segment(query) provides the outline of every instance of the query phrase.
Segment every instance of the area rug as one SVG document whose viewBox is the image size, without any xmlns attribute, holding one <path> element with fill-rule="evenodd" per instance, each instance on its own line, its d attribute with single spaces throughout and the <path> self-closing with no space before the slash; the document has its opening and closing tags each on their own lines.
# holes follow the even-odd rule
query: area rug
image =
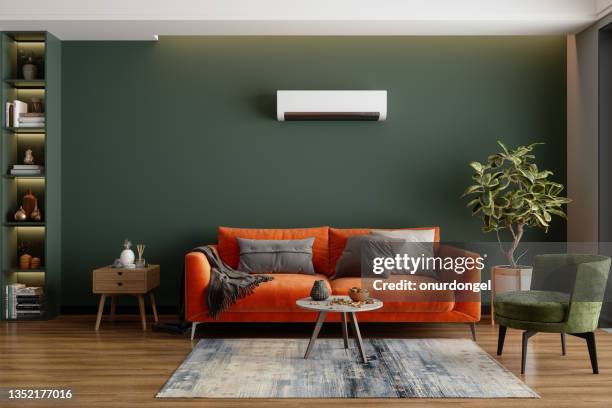
<svg viewBox="0 0 612 408">
<path fill-rule="evenodd" d="M 366 364 L 361 363 L 357 348 L 344 349 L 342 339 L 318 339 L 309 359 L 303 358 L 308 341 L 304 339 L 204 339 L 199 342 L 157 395 L 157 398 L 540 398 L 535 392 L 502 366 L 471 340 L 453 339 L 364 339 L 364 345 L 370 361 Z"/>
</svg>

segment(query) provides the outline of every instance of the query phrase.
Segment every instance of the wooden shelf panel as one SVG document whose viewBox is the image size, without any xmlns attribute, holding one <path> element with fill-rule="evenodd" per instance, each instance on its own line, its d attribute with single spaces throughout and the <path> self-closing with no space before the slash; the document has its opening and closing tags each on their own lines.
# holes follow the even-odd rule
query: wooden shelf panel
<svg viewBox="0 0 612 408">
<path fill-rule="evenodd" d="M 6 174 L 2 176 L 7 179 L 45 179 L 45 175 L 14 175 Z"/>
<path fill-rule="evenodd" d="M 44 89 L 46 84 L 45 80 L 43 79 L 25 80 L 27 79 L 6 79 L 4 82 L 11 86 L 15 88 L 22 89 Z"/>
<path fill-rule="evenodd" d="M 8 132 L 17 134 L 24 133 L 22 134 L 31 133 L 45 133 L 45 128 L 43 127 L 35 127 L 37 128 L 31 127 L 5 127 L 4 130 Z"/>
<path fill-rule="evenodd" d="M 8 221 L 10 222 L 5 222 L 2 224 L 6 227 L 43 227 L 45 226 L 45 222 L 20 222 Z"/>
<path fill-rule="evenodd" d="M 26 269 L 16 268 L 12 268 L 4 271 L 6 273 L 45 273 L 46 271 L 47 270 L 42 268 L 40 269 Z"/>
</svg>

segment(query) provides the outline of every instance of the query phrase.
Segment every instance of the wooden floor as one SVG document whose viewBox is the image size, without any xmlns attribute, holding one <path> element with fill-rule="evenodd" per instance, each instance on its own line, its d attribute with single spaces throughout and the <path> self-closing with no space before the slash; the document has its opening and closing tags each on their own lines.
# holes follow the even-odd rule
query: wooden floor
<svg viewBox="0 0 612 408">
<path fill-rule="evenodd" d="M 539 400 L 488 399 L 472 400 L 375 399 L 333 400 L 302 399 L 252 400 L 231 399 L 157 400 L 153 397 L 190 351 L 191 344 L 187 336 L 150 332 L 143 333 L 136 318 L 127 317 L 113 323 L 104 321 L 99 333 L 94 332 L 94 316 L 63 316 L 48 322 L 0 323 L 0 407 L 52 407 L 229 407 L 344 407 L 405 406 L 452 407 L 547 407 L 612 406 L 612 334 L 600 330 L 597 334 L 600 375 L 591 374 L 587 350 L 584 340 L 568 337 L 568 355 L 562 358 L 558 335 L 540 334 L 531 339 L 525 382 L 542 396 Z M 198 331 L 198 337 L 308 337 L 313 326 L 300 324 L 282 325 L 244 325 L 203 325 Z M 363 337 L 409 338 L 414 337 L 469 338 L 468 325 L 445 326 L 379 325 L 362 324 Z M 7 400 L 7 393 L 9 388 L 42 388 L 71 389 L 74 395 L 73 400 L 18 402 Z M 504 355 L 498 361 L 520 377 L 520 332 L 509 329 Z M 479 345 L 493 356 L 496 348 L 497 330 L 484 322 L 477 327 Z M 340 326 L 329 325 L 322 330 L 322 337 L 340 336 Z M 161 316 L 162 322 L 173 318 Z"/>
</svg>

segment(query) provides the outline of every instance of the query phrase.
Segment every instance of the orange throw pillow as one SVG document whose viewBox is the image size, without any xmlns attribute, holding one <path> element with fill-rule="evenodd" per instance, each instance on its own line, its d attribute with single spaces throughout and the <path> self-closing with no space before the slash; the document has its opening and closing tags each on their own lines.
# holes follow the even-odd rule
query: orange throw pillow
<svg viewBox="0 0 612 408">
<path fill-rule="evenodd" d="M 335 273 L 336 264 L 343 252 L 349 237 L 357 235 L 364 235 L 369 234 L 372 229 L 382 229 L 380 228 L 355 228 L 349 229 L 329 228 L 329 256 L 330 264 L 329 269 L 331 274 Z M 390 230 L 397 230 L 401 229 L 408 230 L 426 230 L 435 229 L 434 238 L 435 243 L 440 241 L 440 236 L 439 227 L 435 227 L 402 228 L 392 229 Z"/>
<path fill-rule="evenodd" d="M 236 238 L 271 240 L 290 240 L 303 239 L 311 237 L 315 238 L 313 245 L 313 264 L 316 272 L 331 275 L 329 268 L 329 256 L 328 239 L 329 227 L 285 229 L 262 229 L 244 228 L 218 227 L 218 252 L 221 259 L 232 268 L 237 268 L 240 258 L 240 249 Z"/>
</svg>

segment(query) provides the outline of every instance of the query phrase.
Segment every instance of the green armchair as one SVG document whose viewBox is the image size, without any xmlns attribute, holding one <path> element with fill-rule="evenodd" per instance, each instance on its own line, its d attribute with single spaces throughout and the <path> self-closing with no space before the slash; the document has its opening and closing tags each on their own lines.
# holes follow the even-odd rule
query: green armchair
<svg viewBox="0 0 612 408">
<path fill-rule="evenodd" d="M 528 340 L 538 332 L 559 333 L 561 337 L 562 355 L 566 353 L 565 334 L 569 334 L 586 340 L 589 352 L 593 373 L 598 375 L 598 367 L 594 332 L 597 328 L 611 262 L 609 257 L 594 255 L 563 254 L 536 255 L 532 279 L 531 290 L 510 292 L 497 295 L 494 300 L 496 320 L 499 324 L 499 333 L 497 355 L 502 354 L 507 327 L 524 331 L 522 337 L 522 350 L 521 373 L 524 375 Z M 559 291 L 544 290 L 552 281 Z"/>
</svg>

